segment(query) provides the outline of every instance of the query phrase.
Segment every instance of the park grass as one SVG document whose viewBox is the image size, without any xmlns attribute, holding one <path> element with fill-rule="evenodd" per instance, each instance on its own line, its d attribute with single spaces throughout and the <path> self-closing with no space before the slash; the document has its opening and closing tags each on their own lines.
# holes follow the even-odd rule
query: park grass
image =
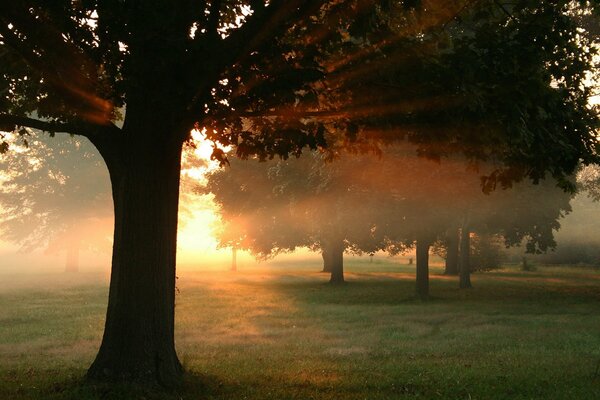
<svg viewBox="0 0 600 400">
<path fill-rule="evenodd" d="M 372 264 L 353 258 L 347 264 L 347 285 L 330 286 L 316 261 L 275 263 L 234 273 L 213 271 L 182 272 L 178 281 L 176 339 L 178 352 L 187 372 L 183 386 L 172 393 L 152 388 L 88 383 L 82 379 L 100 344 L 107 296 L 106 276 L 94 274 L 44 276 L 34 284 L 20 276 L 3 275 L 0 285 L 0 399 L 418 399 L 600 399 L 600 270 L 581 268 L 539 268 L 534 272 L 520 272 L 516 267 L 473 276 L 474 289 L 458 291 L 456 278 L 443 276 L 440 269 L 432 268 L 431 300 L 425 303 L 414 298 L 414 269 L 384 259 Z"/>
</svg>

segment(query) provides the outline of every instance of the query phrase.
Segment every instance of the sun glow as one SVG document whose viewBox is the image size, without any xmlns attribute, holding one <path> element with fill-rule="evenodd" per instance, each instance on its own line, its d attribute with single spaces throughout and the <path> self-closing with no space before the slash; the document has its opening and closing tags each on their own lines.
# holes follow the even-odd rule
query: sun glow
<svg viewBox="0 0 600 400">
<path fill-rule="evenodd" d="M 218 222 L 215 205 L 212 195 L 204 194 L 198 194 L 198 189 L 205 184 L 206 175 L 219 167 L 219 162 L 210 159 L 215 145 L 227 153 L 230 149 L 211 142 L 206 137 L 206 130 L 193 130 L 191 134 L 192 139 L 191 144 L 183 153 L 182 160 L 179 228 L 178 233 L 178 264 L 191 266 L 201 264 L 204 268 L 206 263 L 213 264 L 220 264 L 229 260 L 229 251 L 217 249 L 217 241 L 213 235 L 213 228 Z"/>
</svg>

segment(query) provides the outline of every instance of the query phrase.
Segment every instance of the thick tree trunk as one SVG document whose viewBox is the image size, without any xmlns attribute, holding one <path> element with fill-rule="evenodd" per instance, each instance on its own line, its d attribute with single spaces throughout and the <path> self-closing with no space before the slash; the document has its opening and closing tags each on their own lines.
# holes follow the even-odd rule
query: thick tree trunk
<svg viewBox="0 0 600 400">
<path fill-rule="evenodd" d="M 429 259 L 429 251 L 431 244 L 431 240 L 427 238 L 420 238 L 417 240 L 416 255 L 416 288 L 417 296 L 422 300 L 427 300 L 429 296 L 429 267 L 428 263 Z"/>
<path fill-rule="evenodd" d="M 113 192 L 115 215 L 115 226 L 111 278 L 104 334 L 99 352 L 88 373 L 91 379 L 136 381 L 156 383 L 169 387 L 178 385 L 183 371 L 175 351 L 174 336 L 175 269 L 179 180 L 180 172 L 181 144 L 147 138 L 140 142 L 134 142 L 131 136 L 124 136 L 131 142 L 124 146 L 122 142 L 117 148 L 125 153 L 107 153 L 101 150 L 109 168 Z M 150 131 L 153 126 L 145 126 Z"/>
<path fill-rule="evenodd" d="M 340 284 L 344 283 L 343 255 L 345 248 L 343 240 L 335 240 L 330 243 L 328 248 L 330 263 L 331 271 L 330 284 Z"/>
<path fill-rule="evenodd" d="M 332 269 L 331 264 L 332 264 L 331 253 L 327 246 L 323 246 L 321 254 L 322 255 L 323 263 L 323 268 L 321 272 L 327 273 L 331 273 Z"/>
<path fill-rule="evenodd" d="M 447 236 L 446 241 L 447 248 L 446 251 L 445 269 L 444 274 L 447 275 L 459 275 L 459 234 L 458 229 L 450 229 Z"/>
<path fill-rule="evenodd" d="M 69 242 L 67 249 L 66 254 L 65 272 L 69 273 L 78 272 L 79 270 L 79 257 L 80 245 L 78 241 Z"/>
<path fill-rule="evenodd" d="M 460 275 L 459 284 L 460 288 L 472 288 L 470 277 L 470 232 L 468 227 L 463 227 L 461 230 L 460 251 L 459 260 Z"/>
<path fill-rule="evenodd" d="M 232 247 L 232 258 L 231 271 L 235 272 L 236 270 L 237 272 L 237 249 L 236 247 Z"/>
</svg>

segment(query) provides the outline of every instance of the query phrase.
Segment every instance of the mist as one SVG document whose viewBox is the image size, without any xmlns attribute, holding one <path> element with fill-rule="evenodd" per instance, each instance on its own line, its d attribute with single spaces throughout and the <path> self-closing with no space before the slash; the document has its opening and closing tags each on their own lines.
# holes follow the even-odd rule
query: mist
<svg viewBox="0 0 600 400">
<path fill-rule="evenodd" d="M 475 229 L 496 236 L 502 262 L 519 262 L 524 255 L 541 264 L 600 264 L 598 230 L 600 226 L 600 203 L 593 201 L 585 190 L 572 197 L 556 187 L 556 182 L 544 181 L 538 185 L 523 181 L 505 189 L 499 186 L 486 195 L 482 190 L 482 176 L 494 170 L 490 165 L 471 165 L 459 159 L 431 160 L 417 156 L 414 148 L 408 145 L 383 148 L 382 154 L 347 154 L 327 160 L 327 154 L 309 153 L 298 159 L 264 161 L 231 159 L 231 167 L 208 167 L 206 150 L 201 157 L 188 156 L 183 174 L 178 245 L 178 269 L 183 270 L 225 270 L 230 267 L 233 247 L 239 250 L 238 263 L 246 268 L 267 267 L 269 260 L 306 259 L 319 263 L 326 241 L 336 240 L 344 242 L 344 252 L 355 257 L 401 257 L 402 262 L 415 257 L 414 241 L 424 234 L 441 243 L 431 252 L 444 258 L 443 241 L 446 230 L 463 222 L 458 214 L 467 209 L 471 219 L 480 219 Z M 35 274 L 75 272 L 95 272 L 107 275 L 110 269 L 113 223 L 109 176 L 99 154 L 87 140 L 59 135 L 53 138 L 32 133 L 27 145 L 14 138 L 18 150 L 4 156 L 1 207 L 0 272 L 4 274 L 20 273 Z M 544 206 L 544 222 L 531 222 L 529 229 L 515 222 L 538 212 Z"/>
</svg>

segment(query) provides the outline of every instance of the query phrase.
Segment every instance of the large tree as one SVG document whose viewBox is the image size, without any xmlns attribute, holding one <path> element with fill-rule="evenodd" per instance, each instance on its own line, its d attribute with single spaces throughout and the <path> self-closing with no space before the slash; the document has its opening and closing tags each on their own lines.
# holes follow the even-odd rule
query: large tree
<svg viewBox="0 0 600 400">
<path fill-rule="evenodd" d="M 164 0 L 59 0 L 55 1 L 27 0 L 18 2 L 0 2 L 0 59 L 0 128 L 7 131 L 19 126 L 86 136 L 98 148 L 108 167 L 113 195 L 115 225 L 111 280 L 105 331 L 100 351 L 88 374 L 93 378 L 146 379 L 168 385 L 178 381 L 182 371 L 174 347 L 175 258 L 181 150 L 193 127 L 206 127 L 208 137 L 234 146 L 241 157 L 298 154 L 303 147 L 325 145 L 327 128 L 347 129 L 350 139 L 360 139 L 358 127 L 370 127 L 381 133 L 386 127 L 403 126 L 403 136 L 419 144 L 422 154 L 438 158 L 451 151 L 464 151 L 471 159 L 494 159 L 500 166 L 487 183 L 507 182 L 521 175 L 538 178 L 548 172 L 559 179 L 570 173 L 578 160 L 593 161 L 596 139 L 590 130 L 596 122 L 586 104 L 585 73 L 590 67 L 591 52 L 570 11 L 587 6 L 588 2 L 516 0 L 510 7 L 494 1 L 439 2 L 435 1 L 307 0 L 224 0 L 171 2 Z M 360 136 L 372 142 L 378 134 Z"/>
<path fill-rule="evenodd" d="M 195 124 L 216 130 L 226 97 L 240 110 L 251 111 L 275 105 L 302 110 L 295 102 L 313 93 L 310 82 L 321 77 L 309 39 L 322 23 L 308 18 L 319 4 L 299 1 L 252 2 L 234 1 L 190 2 L 142 1 L 106 1 L 74 2 L 65 0 L 56 2 L 30 1 L 0 5 L 3 69 L 0 121 L 5 129 L 13 129 L 15 125 L 86 136 L 98 148 L 108 167 L 113 192 L 115 223 L 111 281 L 105 331 L 100 351 L 89 371 L 89 377 L 152 380 L 167 385 L 177 382 L 182 371 L 174 349 L 175 260 L 181 149 Z M 318 123 L 297 121 L 293 126 L 283 121 L 277 125 L 281 130 L 268 130 L 269 120 L 248 140 L 265 141 L 253 148 L 263 154 L 287 153 L 304 146 L 320 143 Z M 296 41 L 292 54 L 291 39 L 300 28 L 307 30 L 302 43 Z M 244 91 L 245 105 L 239 105 L 231 95 L 232 89 Z M 122 128 L 115 125 L 122 115 Z"/>
</svg>

